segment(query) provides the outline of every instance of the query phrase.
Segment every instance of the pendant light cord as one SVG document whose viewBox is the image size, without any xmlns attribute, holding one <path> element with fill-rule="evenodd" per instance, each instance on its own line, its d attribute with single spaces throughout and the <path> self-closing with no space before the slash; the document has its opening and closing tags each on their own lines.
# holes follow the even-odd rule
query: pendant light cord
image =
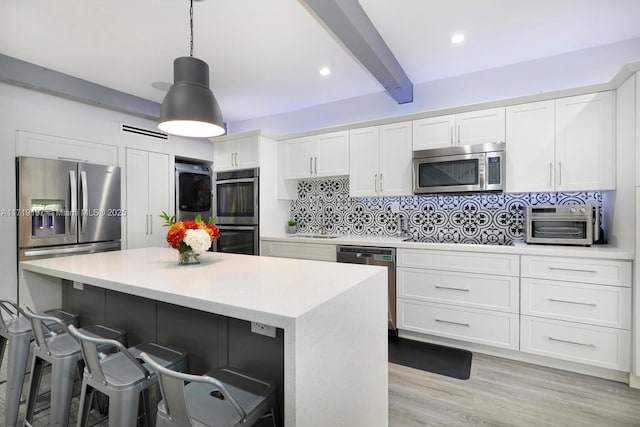
<svg viewBox="0 0 640 427">
<path fill-rule="evenodd" d="M 191 0 L 190 3 L 190 56 L 193 57 L 193 0 Z"/>
</svg>

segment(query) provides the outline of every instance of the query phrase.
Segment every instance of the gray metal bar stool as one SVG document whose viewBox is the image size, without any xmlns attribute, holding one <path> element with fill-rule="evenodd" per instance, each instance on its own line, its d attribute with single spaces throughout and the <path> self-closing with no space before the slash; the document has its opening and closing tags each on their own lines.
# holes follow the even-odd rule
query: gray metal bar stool
<svg viewBox="0 0 640 427">
<path fill-rule="evenodd" d="M 158 405 L 156 427 L 217 426 L 250 426 L 262 418 L 271 417 L 275 427 L 280 424 L 277 396 L 277 387 L 264 380 L 253 377 L 230 367 L 218 368 L 203 376 L 180 373 L 162 366 L 143 352 L 141 357 L 150 368 L 157 374 L 163 399 Z"/>
<path fill-rule="evenodd" d="M 109 398 L 108 418 L 110 427 L 133 427 L 137 425 L 139 403 L 141 394 L 157 383 L 156 375 L 146 369 L 140 358 L 142 352 L 149 354 L 156 362 L 162 366 L 178 370 L 187 370 L 187 353 L 155 343 L 147 343 L 128 348 L 117 341 L 92 337 L 80 331 L 74 327 L 69 327 L 70 333 L 79 340 L 85 364 L 82 384 L 78 418 L 78 427 L 87 425 L 94 390 L 104 394 Z M 105 357 L 101 355 L 100 348 L 103 344 L 118 351 Z M 154 418 L 155 414 L 150 414 L 149 409 L 145 408 L 145 423 L 149 426 L 149 418 Z"/>
<path fill-rule="evenodd" d="M 24 317 L 24 311 L 14 302 L 6 300 L 0 300 L 0 364 L 6 348 L 7 352 L 7 373 L 5 407 L 5 421 L 7 426 L 16 427 L 21 397 L 30 347 L 30 343 L 33 337 L 32 329 L 30 321 Z M 58 309 L 45 312 L 60 320 L 65 324 L 73 324 L 78 325 L 78 316 Z M 49 322 L 49 326 L 54 330 L 59 330 L 58 324 Z"/>
<path fill-rule="evenodd" d="M 31 424 L 34 414 L 36 402 L 44 369 L 47 365 L 51 365 L 51 383 L 49 424 L 55 426 L 68 426 L 73 389 L 79 362 L 82 362 L 81 348 L 76 339 L 69 334 L 67 326 L 54 317 L 37 314 L 26 308 L 24 314 L 31 322 L 35 340 L 28 391 L 26 421 Z M 126 332 L 121 330 L 100 325 L 90 325 L 79 329 L 82 333 L 95 337 L 115 340 L 126 343 Z M 55 323 L 63 331 L 59 334 L 51 331 L 46 323 Z"/>
</svg>

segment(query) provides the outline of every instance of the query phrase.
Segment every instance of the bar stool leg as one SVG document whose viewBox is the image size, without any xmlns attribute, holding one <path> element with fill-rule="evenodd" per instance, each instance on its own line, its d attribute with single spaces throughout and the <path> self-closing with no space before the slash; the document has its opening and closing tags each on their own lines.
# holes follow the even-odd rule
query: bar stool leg
<svg viewBox="0 0 640 427">
<path fill-rule="evenodd" d="M 29 350 L 31 338 L 31 331 L 26 333 L 11 335 L 8 344 L 7 383 L 7 387 L 5 405 L 5 421 L 8 427 L 15 427 L 17 422 L 20 402 Z"/>
<path fill-rule="evenodd" d="M 34 357 L 32 363 L 28 390 L 27 407 L 25 419 L 30 423 L 32 422 L 34 414 L 38 392 L 46 362 L 40 358 Z"/>
<path fill-rule="evenodd" d="M 139 406 L 140 390 L 136 388 L 131 389 L 114 393 L 109 396 L 109 427 L 135 427 L 137 423 L 137 419 Z"/>
<path fill-rule="evenodd" d="M 68 424 L 71 403 L 73 390 L 73 385 L 75 377 L 78 358 L 73 357 L 69 357 L 60 360 L 52 364 L 51 383 L 51 390 L 57 391 L 51 395 L 51 405 L 50 424 L 54 426 L 67 426 Z"/>
<path fill-rule="evenodd" d="M 87 374 L 86 371 L 83 375 L 79 405 L 79 410 L 77 422 L 77 427 L 83 427 L 88 425 L 89 415 L 90 410 L 94 393 L 94 390 L 90 388 L 87 384 Z"/>
</svg>

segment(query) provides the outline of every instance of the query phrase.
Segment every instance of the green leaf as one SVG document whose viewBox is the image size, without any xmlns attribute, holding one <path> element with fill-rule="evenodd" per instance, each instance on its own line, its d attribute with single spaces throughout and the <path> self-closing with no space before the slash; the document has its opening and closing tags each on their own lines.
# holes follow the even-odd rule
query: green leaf
<svg viewBox="0 0 640 427">
<path fill-rule="evenodd" d="M 208 224 L 215 224 L 217 220 L 217 218 L 215 217 L 211 217 L 210 219 L 209 217 Z"/>
<path fill-rule="evenodd" d="M 159 216 L 161 218 L 165 221 L 163 225 L 164 226 L 169 227 L 175 223 L 175 215 L 170 215 L 167 213 L 163 211 L 162 212 Z"/>
<path fill-rule="evenodd" d="M 194 221 L 197 222 L 202 222 L 202 219 L 200 214 L 199 214 L 195 217 Z"/>
</svg>

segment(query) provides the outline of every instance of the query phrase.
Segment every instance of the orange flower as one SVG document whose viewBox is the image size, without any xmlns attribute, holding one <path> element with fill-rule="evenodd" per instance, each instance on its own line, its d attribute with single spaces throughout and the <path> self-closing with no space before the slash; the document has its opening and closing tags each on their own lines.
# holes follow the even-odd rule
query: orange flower
<svg viewBox="0 0 640 427">
<path fill-rule="evenodd" d="M 179 250 L 185 250 L 189 248 L 183 242 L 187 230 L 194 230 L 201 229 L 206 231 L 210 237 L 212 241 L 220 237 L 219 229 L 214 224 L 215 219 L 210 220 L 210 224 L 206 224 L 200 219 L 199 215 L 194 221 L 189 219 L 177 222 L 173 222 L 176 218 L 163 212 L 162 218 L 166 221 L 165 225 L 170 227 L 166 236 L 166 240 L 172 248 Z"/>
</svg>

